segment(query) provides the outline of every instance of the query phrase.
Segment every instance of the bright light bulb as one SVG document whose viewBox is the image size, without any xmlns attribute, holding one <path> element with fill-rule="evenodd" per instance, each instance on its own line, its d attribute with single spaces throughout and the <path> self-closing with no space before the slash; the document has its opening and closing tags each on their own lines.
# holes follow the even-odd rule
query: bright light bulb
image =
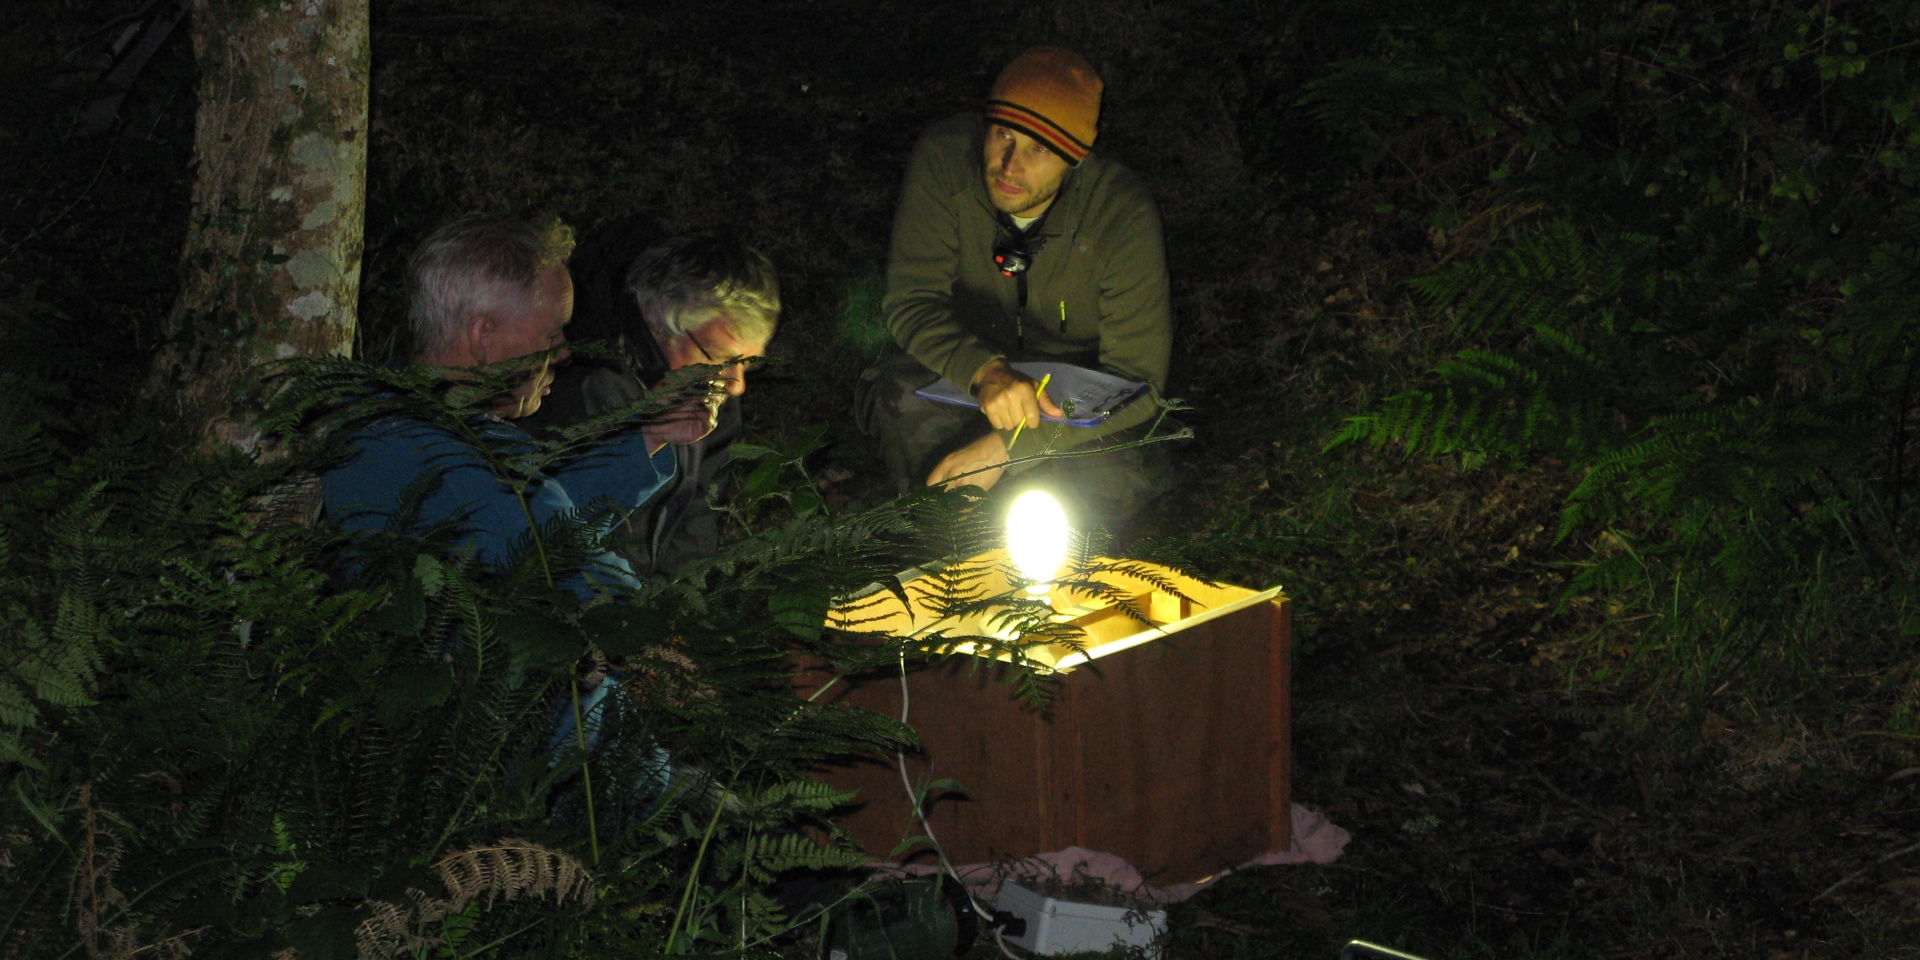
<svg viewBox="0 0 1920 960">
<path fill-rule="evenodd" d="M 1021 494 L 1012 505 L 1007 518 L 1007 546 L 1013 561 L 1023 578 L 1036 583 L 1028 592 L 1044 595 L 1047 582 L 1053 580 L 1067 557 L 1070 530 L 1065 513 L 1057 499 L 1043 491 L 1033 490 Z"/>
</svg>

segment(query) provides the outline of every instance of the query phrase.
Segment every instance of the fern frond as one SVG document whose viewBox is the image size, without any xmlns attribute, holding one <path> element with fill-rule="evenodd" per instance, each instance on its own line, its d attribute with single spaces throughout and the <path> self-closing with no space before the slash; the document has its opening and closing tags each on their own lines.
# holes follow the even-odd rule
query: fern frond
<svg viewBox="0 0 1920 960">
<path fill-rule="evenodd" d="M 433 864 L 431 870 L 447 888 L 454 913 L 478 898 L 511 900 L 520 896 L 541 897 L 551 895 L 557 905 L 571 901 L 590 905 L 597 896 L 592 874 L 577 858 L 520 838 L 506 837 L 490 845 L 470 848 L 454 853 Z"/>
</svg>

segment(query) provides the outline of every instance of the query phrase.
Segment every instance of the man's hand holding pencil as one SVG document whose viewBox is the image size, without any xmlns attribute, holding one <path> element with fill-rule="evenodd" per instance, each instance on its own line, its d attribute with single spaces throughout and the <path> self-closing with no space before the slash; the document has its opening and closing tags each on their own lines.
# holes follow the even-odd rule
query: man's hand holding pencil
<svg viewBox="0 0 1920 960">
<path fill-rule="evenodd" d="M 1016 370 L 1004 359 L 996 359 L 985 364 L 975 376 L 972 386 L 982 411 L 996 430 L 1011 430 L 1039 426 L 1042 415 L 1064 420 L 1066 414 L 1046 393 L 1043 385 Z"/>
<path fill-rule="evenodd" d="M 1036 401 L 1047 399 L 1045 391 L 1052 378 L 1052 373 L 1043 375 L 1035 390 Z M 1007 446 L 1010 452 L 1017 442 L 1022 431 L 1026 426 L 1028 421 L 1023 419 L 1014 429 L 1012 436 L 1007 442 Z"/>
</svg>

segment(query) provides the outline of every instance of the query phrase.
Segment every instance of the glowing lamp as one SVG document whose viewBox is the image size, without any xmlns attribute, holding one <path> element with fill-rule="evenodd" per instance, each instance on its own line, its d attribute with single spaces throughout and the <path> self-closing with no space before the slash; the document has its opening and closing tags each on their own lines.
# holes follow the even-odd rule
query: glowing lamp
<svg viewBox="0 0 1920 960">
<path fill-rule="evenodd" d="M 1053 580 L 1067 557 L 1070 530 L 1064 510 L 1055 497 L 1043 491 L 1033 490 L 1021 494 L 1012 505 L 1007 518 L 1007 547 L 1015 566 L 1023 578 L 1034 583 L 1026 589 L 1031 596 L 1046 596 L 1049 582 Z"/>
</svg>

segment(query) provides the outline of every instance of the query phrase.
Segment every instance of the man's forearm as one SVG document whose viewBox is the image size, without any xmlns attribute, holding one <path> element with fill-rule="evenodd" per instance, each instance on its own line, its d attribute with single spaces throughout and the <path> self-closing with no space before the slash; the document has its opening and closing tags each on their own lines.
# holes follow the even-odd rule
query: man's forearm
<svg viewBox="0 0 1920 960">
<path fill-rule="evenodd" d="M 901 276 L 907 270 L 890 270 L 890 292 L 885 304 L 889 331 L 902 350 L 928 368 L 957 386 L 972 387 L 980 371 L 993 360 L 1004 356 L 1003 352 L 970 330 L 953 315 L 950 296 L 925 289 L 935 281 Z"/>
</svg>

